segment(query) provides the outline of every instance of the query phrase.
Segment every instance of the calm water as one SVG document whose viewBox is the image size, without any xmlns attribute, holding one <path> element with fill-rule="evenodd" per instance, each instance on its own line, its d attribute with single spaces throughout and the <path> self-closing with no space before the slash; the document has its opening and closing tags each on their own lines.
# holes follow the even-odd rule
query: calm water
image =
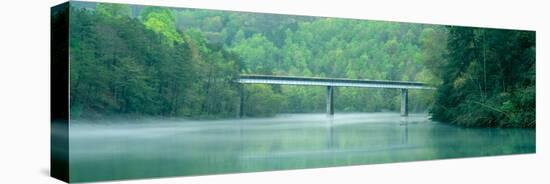
<svg viewBox="0 0 550 184">
<path fill-rule="evenodd" d="M 106 123 L 97 123 L 89 121 L 71 121 L 70 134 L 70 168 L 71 182 L 104 180 L 168 176 L 180 176 L 243 172 L 335 166 L 451 158 L 511 154 L 535 152 L 535 129 L 525 129 L 460 128 L 430 121 L 425 114 L 412 114 L 406 118 L 400 117 L 398 113 L 363 113 L 359 114 L 337 114 L 331 119 L 322 114 L 303 114 L 281 115 L 271 118 L 232 120 L 200 121 L 175 119 L 153 119 L 130 121 L 113 120 Z"/>
</svg>

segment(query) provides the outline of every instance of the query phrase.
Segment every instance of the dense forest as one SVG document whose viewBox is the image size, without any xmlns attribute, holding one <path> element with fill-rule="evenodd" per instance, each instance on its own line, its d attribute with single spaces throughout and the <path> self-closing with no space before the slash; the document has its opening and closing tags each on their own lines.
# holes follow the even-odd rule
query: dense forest
<svg viewBox="0 0 550 184">
<path fill-rule="evenodd" d="M 165 116 L 200 118 L 212 118 L 233 117 L 237 114 L 240 86 L 233 81 L 241 74 L 253 74 L 305 76 L 426 82 L 438 87 L 437 91 L 409 91 L 411 111 L 431 112 L 434 120 L 470 126 L 496 126 L 535 127 L 535 48 L 534 33 L 528 32 L 375 21 L 205 10 L 183 9 L 113 4 L 73 2 L 70 12 L 70 90 L 71 118 L 94 117 L 125 114 L 130 115 Z M 264 85 L 244 85 L 246 116 L 268 116 L 278 113 L 323 112 L 325 107 L 325 88 L 315 87 Z M 337 88 L 335 98 L 335 111 L 362 112 L 399 111 L 399 90 L 383 89 Z"/>
<path fill-rule="evenodd" d="M 454 124 L 469 126 L 514 127 L 536 127 L 535 116 L 536 97 L 535 77 L 535 32 L 529 31 L 523 31 L 488 29 L 456 27 L 448 27 L 446 63 L 433 69 L 442 80 L 437 91 L 436 102 L 432 109 L 433 119 Z"/>
</svg>

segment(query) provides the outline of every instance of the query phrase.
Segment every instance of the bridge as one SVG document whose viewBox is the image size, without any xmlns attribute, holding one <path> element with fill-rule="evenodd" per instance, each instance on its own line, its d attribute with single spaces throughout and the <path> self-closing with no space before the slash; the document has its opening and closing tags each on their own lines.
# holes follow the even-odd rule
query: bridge
<svg viewBox="0 0 550 184">
<path fill-rule="evenodd" d="M 432 90 L 436 88 L 420 82 L 400 81 L 378 80 L 365 80 L 355 79 L 333 78 L 308 77 L 288 76 L 258 75 L 240 75 L 239 79 L 235 82 L 242 84 L 265 84 L 288 85 L 319 86 L 326 86 L 327 90 L 326 107 L 327 115 L 332 116 L 334 113 L 334 87 L 349 87 L 372 88 L 380 88 L 401 89 L 401 116 L 408 116 L 408 89 Z M 239 116 L 240 117 L 244 116 L 244 92 L 241 87 L 240 95 Z"/>
</svg>

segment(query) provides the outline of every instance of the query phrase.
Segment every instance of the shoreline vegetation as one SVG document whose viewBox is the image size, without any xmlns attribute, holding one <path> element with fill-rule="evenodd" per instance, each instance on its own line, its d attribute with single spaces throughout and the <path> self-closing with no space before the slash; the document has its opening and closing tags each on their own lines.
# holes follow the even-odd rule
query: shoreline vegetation
<svg viewBox="0 0 550 184">
<path fill-rule="evenodd" d="M 509 127 L 536 128 L 535 114 L 536 108 L 535 41 L 535 31 L 523 31 L 452 27 L 448 29 L 446 64 L 441 66 L 437 70 L 442 82 L 437 88 L 435 103 L 431 110 L 434 119 L 462 126 Z"/>
<path fill-rule="evenodd" d="M 478 28 L 330 18 L 296 16 L 128 5 L 85 2 L 71 2 L 70 11 L 70 119 L 91 119 L 121 115 L 131 117 L 167 117 L 216 119 L 236 117 L 239 102 L 238 85 L 232 82 L 241 74 L 287 75 L 298 76 L 410 81 L 425 82 L 438 87 L 435 91 L 410 90 L 410 112 L 430 112 L 433 120 L 461 126 L 476 127 L 514 127 L 535 128 L 535 32 Z M 282 113 L 300 113 L 323 112 L 325 107 L 325 88 L 317 87 L 262 85 L 244 85 L 246 117 L 267 117 Z M 366 112 L 399 111 L 400 94 L 398 90 L 378 89 L 336 88 L 335 107 L 339 112 Z"/>
</svg>

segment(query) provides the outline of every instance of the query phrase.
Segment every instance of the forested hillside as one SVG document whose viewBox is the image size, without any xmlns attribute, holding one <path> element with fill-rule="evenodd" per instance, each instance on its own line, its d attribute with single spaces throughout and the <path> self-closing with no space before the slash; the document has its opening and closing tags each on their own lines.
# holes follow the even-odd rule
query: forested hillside
<svg viewBox="0 0 550 184">
<path fill-rule="evenodd" d="M 423 47 L 441 47 L 444 43 L 445 32 L 443 27 L 400 23 L 249 13 L 133 6 L 112 4 L 79 3 L 71 9 L 71 117 L 117 114 L 136 114 L 193 117 L 230 117 L 236 114 L 238 96 L 236 84 L 232 83 L 239 73 L 278 75 L 333 77 L 360 79 L 399 80 L 431 82 L 438 82 L 423 63 L 435 59 Z M 245 90 L 245 102 L 247 116 L 261 116 L 289 112 L 323 112 L 325 103 L 325 89 L 321 87 L 246 85 Z M 335 97 L 337 111 L 362 112 L 397 110 L 399 102 L 399 90 L 338 88 Z M 417 111 L 426 111 L 432 100 L 430 92 L 411 91 L 411 108 Z"/>
<path fill-rule="evenodd" d="M 70 69 L 71 81 L 71 114 L 73 118 L 83 116 L 96 116 L 118 114 L 156 115 L 167 116 L 201 116 L 205 115 L 228 116 L 233 113 L 237 95 L 231 82 L 238 73 L 239 67 L 236 57 L 219 46 L 207 44 L 205 38 L 199 33 L 190 30 L 185 32 L 176 30 L 173 12 L 168 9 L 154 7 L 143 9 L 139 19 L 130 16 L 131 9 L 125 5 L 98 4 L 96 10 L 88 10 L 75 8 L 71 8 L 71 31 L 70 35 L 71 61 Z"/>
<path fill-rule="evenodd" d="M 438 87 L 437 91 L 410 91 L 410 109 L 417 112 L 431 112 L 435 120 L 470 126 L 497 126 L 534 127 L 535 101 L 535 44 L 533 32 L 513 31 L 374 21 L 204 10 L 167 8 L 95 3 L 73 2 L 70 15 L 71 93 L 71 118 L 127 114 L 132 115 L 163 116 L 202 118 L 234 117 L 237 112 L 238 92 L 239 86 L 233 82 L 240 74 L 253 74 L 326 77 L 427 82 Z M 244 85 L 246 116 L 267 116 L 279 113 L 312 112 L 324 112 L 326 88 L 315 87 L 257 85 Z M 400 90 L 387 89 L 336 88 L 335 111 L 361 112 L 398 111 Z"/>
</svg>

